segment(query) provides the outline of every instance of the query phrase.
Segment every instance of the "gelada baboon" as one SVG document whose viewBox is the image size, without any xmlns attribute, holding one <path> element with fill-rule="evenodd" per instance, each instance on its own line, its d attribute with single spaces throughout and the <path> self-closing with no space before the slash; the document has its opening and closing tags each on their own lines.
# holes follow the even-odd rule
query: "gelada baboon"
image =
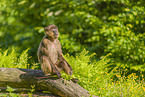
<svg viewBox="0 0 145 97">
<path fill-rule="evenodd" d="M 39 63 L 40 61 L 42 71 L 46 74 L 44 75 L 51 74 L 57 74 L 58 77 L 62 76 L 61 75 L 60 71 L 63 71 L 69 75 L 72 75 L 73 72 L 71 67 L 68 62 L 67 62 L 63 56 L 63 55 L 60 42 L 58 39 L 58 30 L 57 26 L 53 25 L 50 25 L 44 28 L 45 32 L 45 35 L 39 45 L 38 52 L 37 52 Z"/>
</svg>

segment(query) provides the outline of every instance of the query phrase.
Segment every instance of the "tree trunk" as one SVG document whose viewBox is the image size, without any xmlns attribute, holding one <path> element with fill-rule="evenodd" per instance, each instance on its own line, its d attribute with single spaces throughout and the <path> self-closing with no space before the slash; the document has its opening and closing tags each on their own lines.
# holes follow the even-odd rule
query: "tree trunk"
<svg viewBox="0 0 145 97">
<path fill-rule="evenodd" d="M 50 91 L 54 94 L 64 97 L 88 97 L 90 96 L 87 90 L 86 90 L 80 86 L 76 83 L 74 83 L 71 81 L 67 81 L 62 78 L 52 77 L 38 79 L 38 78 L 43 77 L 44 77 L 44 73 L 40 70 L 27 69 L 11 68 L 0 68 L 0 87 L 6 87 L 7 85 L 13 88 L 31 88 L 31 85 L 35 85 L 35 90 L 45 90 Z"/>
</svg>

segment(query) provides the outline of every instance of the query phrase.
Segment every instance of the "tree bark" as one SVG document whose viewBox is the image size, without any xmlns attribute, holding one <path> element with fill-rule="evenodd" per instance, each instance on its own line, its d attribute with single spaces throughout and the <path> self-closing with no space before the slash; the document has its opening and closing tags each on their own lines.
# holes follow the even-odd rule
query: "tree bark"
<svg viewBox="0 0 145 97">
<path fill-rule="evenodd" d="M 87 90 L 86 90 L 80 86 L 76 83 L 74 83 L 70 80 L 71 81 L 64 80 L 63 78 L 51 77 L 41 79 L 37 79 L 40 77 L 44 77 L 44 73 L 40 70 L 27 69 L 13 68 L 0 68 L 0 87 L 4 87 L 9 86 L 13 88 L 31 88 L 31 85 L 35 85 L 35 90 L 46 90 L 50 91 L 54 94 L 64 97 L 90 97 L 90 95 Z"/>
</svg>

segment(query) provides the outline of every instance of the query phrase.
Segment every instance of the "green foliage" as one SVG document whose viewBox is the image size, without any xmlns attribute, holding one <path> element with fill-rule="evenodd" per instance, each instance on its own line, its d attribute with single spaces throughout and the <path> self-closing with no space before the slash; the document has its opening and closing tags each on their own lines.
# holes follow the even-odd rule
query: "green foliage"
<svg viewBox="0 0 145 97">
<path fill-rule="evenodd" d="M 6 91 L 10 93 L 8 94 L 0 94 L 1 97 L 21 97 L 17 94 L 11 92 L 13 92 L 16 90 L 14 89 L 9 86 L 8 85 Z"/>
<path fill-rule="evenodd" d="M 37 49 L 39 44 L 41 40 L 44 35 L 44 27 L 50 24 L 54 24 L 58 26 L 60 34 L 59 39 L 62 45 L 63 52 L 64 54 L 68 53 L 74 55 L 81 51 L 85 48 L 91 52 L 95 52 L 97 54 L 96 59 L 97 61 L 101 57 L 105 56 L 109 53 L 111 53 L 110 59 L 112 63 L 107 69 L 101 69 L 109 65 L 95 65 L 100 63 L 93 61 L 89 62 L 90 57 L 84 52 L 85 56 L 79 59 L 80 55 L 76 58 L 67 56 L 71 58 L 69 62 L 72 62 L 73 64 L 77 64 L 76 67 L 73 67 L 75 75 L 79 79 L 87 77 L 89 81 L 94 76 L 99 76 L 99 72 L 103 71 L 112 70 L 109 74 L 113 77 L 115 68 L 121 68 L 123 67 L 127 69 L 127 73 L 128 75 L 134 72 L 140 72 L 144 73 L 145 71 L 145 36 L 144 32 L 145 20 L 144 21 L 145 15 L 145 1 L 143 0 L 38 0 L 1 0 L 0 7 L 0 44 L 1 51 L 0 56 L 0 67 L 16 67 L 31 68 L 38 68 L 37 62 Z M 91 71 L 84 72 L 84 77 L 80 72 L 85 70 L 86 65 Z M 24 51 L 24 50 L 30 47 L 29 54 Z M 108 59 L 100 60 L 106 64 Z M 22 56 L 18 57 L 20 52 L 23 51 Z M 8 48 L 13 50 L 9 54 Z M 83 85 L 85 83 L 89 84 L 89 82 L 83 82 L 82 80 Z M 96 70 L 98 72 L 92 72 L 91 70 Z M 32 58 L 28 58 L 27 56 L 32 56 Z"/>
<path fill-rule="evenodd" d="M 21 97 L 22 95 L 17 93 L 14 93 L 16 89 L 14 89 L 9 86 L 8 85 L 6 91 L 9 93 L 0 93 L 0 97 Z M 26 96 L 32 97 L 32 95 L 35 90 L 34 87 L 35 89 L 35 85 L 31 85 L 31 89 L 29 93 L 28 91 L 28 95 L 25 95 Z M 23 95 L 23 96 L 24 96 L 24 95 Z"/>
<path fill-rule="evenodd" d="M 29 97 L 32 97 L 32 95 L 35 90 L 34 87 L 35 89 L 35 85 L 31 85 L 31 91 L 28 93 Z"/>
<path fill-rule="evenodd" d="M 131 3 L 129 0 L 125 2 L 128 6 L 128 8 L 124 7 L 122 7 L 122 12 L 116 15 L 113 15 L 109 17 L 108 18 L 110 24 L 108 25 L 107 23 L 106 25 L 102 27 L 101 33 L 106 37 L 107 44 L 105 47 L 104 51 L 107 52 L 111 52 L 113 55 L 115 64 L 119 66 L 123 65 L 131 69 L 139 70 L 141 71 L 145 71 L 144 66 L 144 57 L 145 59 L 144 52 L 145 49 L 144 40 L 145 37 L 143 31 L 145 30 L 141 29 L 144 25 L 144 21 L 142 15 L 144 12 L 144 8 L 141 4 L 140 6 L 141 1 L 138 1 L 138 3 L 134 5 L 134 3 Z M 136 27 L 137 25 L 141 27 Z M 140 25 L 139 23 L 140 20 Z"/>
<path fill-rule="evenodd" d="M 63 51 L 64 53 L 68 52 L 73 55 L 81 51 L 85 48 L 91 52 L 97 53 L 97 58 L 105 55 L 108 53 L 112 53 L 113 60 L 115 66 L 120 66 L 122 65 L 130 69 L 128 70 L 145 71 L 144 67 L 145 51 L 145 42 L 144 44 L 145 36 L 144 31 L 145 19 L 144 21 L 145 15 L 145 6 L 144 8 L 145 1 L 143 0 L 134 1 L 130 0 L 72 0 L 38 0 L 40 1 L 32 0 L 11 0 L 7 1 L 5 0 L 1 0 L 0 7 L 0 23 L 1 27 L 0 32 L 0 37 L 2 41 L 0 43 L 3 51 L 6 48 L 15 48 L 16 52 L 21 52 L 25 49 L 30 48 L 29 54 L 34 57 L 28 61 L 37 60 L 36 52 L 39 44 L 44 34 L 44 27 L 50 24 L 54 24 L 58 26 L 61 38 L 59 38 L 62 44 Z"/>
<path fill-rule="evenodd" d="M 112 66 L 112 63 L 110 59 L 108 59 L 109 56 L 113 56 L 110 53 L 100 59 L 99 61 L 93 60 L 92 59 L 96 54 L 94 53 L 90 55 L 89 52 L 84 49 L 84 50 L 75 57 L 71 56 L 68 54 L 67 54 L 64 56 L 68 62 L 69 62 L 73 69 L 73 74 L 74 75 L 70 76 L 64 73 L 62 73 L 62 77 L 66 79 L 66 82 L 65 82 L 67 85 L 67 80 L 69 80 L 73 78 L 75 78 L 79 79 L 79 80 L 78 84 L 85 88 L 85 89 L 89 91 L 90 94 L 98 96 L 107 96 L 112 97 L 112 95 L 115 96 L 123 96 L 138 97 L 142 97 L 145 93 L 144 76 L 145 75 L 141 74 L 141 78 L 134 73 L 127 75 L 128 69 L 124 66 L 113 68 L 108 68 Z M 26 60 L 28 59 L 28 49 L 26 49 L 20 54 L 16 54 L 14 49 L 12 52 L 8 53 L 8 50 L 7 50 L 2 53 L 0 53 L 1 58 L 3 58 L 3 61 L 1 62 L 2 66 L 14 68 L 14 67 L 17 68 L 17 67 L 22 68 L 27 68 L 27 64 L 28 65 Z M 15 89 L 12 88 L 8 86 L 7 88 L 8 94 L 3 94 L 5 93 L 0 94 L 0 96 L 14 96 L 16 97 L 20 95 L 14 93 Z M 33 93 L 35 90 L 35 85 L 32 86 L 32 88 L 28 94 L 31 97 Z M 12 58 L 13 56 L 14 58 L 9 60 L 9 64 L 7 63 L 6 62 L 8 58 Z M 34 63 L 35 65 L 37 64 L 35 63 Z M 19 55 L 20 57 L 17 56 Z M 36 66 L 32 67 L 33 68 Z M 21 66 L 20 64 L 21 62 Z"/>
<path fill-rule="evenodd" d="M 8 53 L 8 50 L 6 50 L 2 53 L 1 51 L 0 54 L 0 67 L 13 68 L 27 68 L 28 63 L 27 65 L 28 59 L 28 49 L 24 50 L 21 54 L 17 54 L 13 48 L 12 52 Z"/>
<path fill-rule="evenodd" d="M 117 67 L 111 70 L 107 67 L 110 67 L 112 64 L 108 58 L 108 57 L 112 55 L 110 53 L 100 59 L 100 61 L 90 61 L 93 56 L 96 55 L 95 53 L 90 55 L 89 56 L 88 51 L 84 50 L 75 57 L 71 56 L 68 53 L 65 57 L 72 67 L 73 69 L 73 75 L 71 76 L 69 76 L 63 73 L 62 75 L 66 80 L 70 80 L 72 78 L 78 78 L 79 80 L 78 84 L 85 88 L 87 90 L 93 95 L 99 96 L 110 97 L 114 96 L 115 97 L 121 96 L 128 97 L 126 96 L 133 97 L 141 97 L 145 94 L 144 90 L 145 91 L 144 81 L 143 74 L 142 76 L 142 80 L 134 73 L 130 74 L 132 75 L 127 76 L 128 69 L 125 68 L 125 66 L 120 68 L 121 67 Z M 113 79 L 117 76 L 117 80 Z"/>
<path fill-rule="evenodd" d="M 10 93 L 15 91 L 15 89 L 14 89 L 9 86 L 8 85 L 6 91 L 10 92 Z"/>
<path fill-rule="evenodd" d="M 28 55 L 28 50 L 30 49 L 27 49 L 22 52 L 22 53 L 19 57 L 17 65 L 18 68 L 27 68 Z"/>
</svg>

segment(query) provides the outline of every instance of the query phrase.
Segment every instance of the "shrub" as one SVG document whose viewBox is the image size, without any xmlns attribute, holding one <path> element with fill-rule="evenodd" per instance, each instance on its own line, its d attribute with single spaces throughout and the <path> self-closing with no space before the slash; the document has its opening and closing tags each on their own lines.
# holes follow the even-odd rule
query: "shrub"
<svg viewBox="0 0 145 97">
<path fill-rule="evenodd" d="M 27 68 L 28 64 L 27 61 L 28 63 L 28 51 L 29 49 L 24 50 L 21 54 L 16 53 L 14 49 L 13 48 L 12 52 L 8 53 L 8 50 L 3 51 L 3 52 L 4 53 L 0 52 L 0 67 L 13 68 Z"/>
</svg>

